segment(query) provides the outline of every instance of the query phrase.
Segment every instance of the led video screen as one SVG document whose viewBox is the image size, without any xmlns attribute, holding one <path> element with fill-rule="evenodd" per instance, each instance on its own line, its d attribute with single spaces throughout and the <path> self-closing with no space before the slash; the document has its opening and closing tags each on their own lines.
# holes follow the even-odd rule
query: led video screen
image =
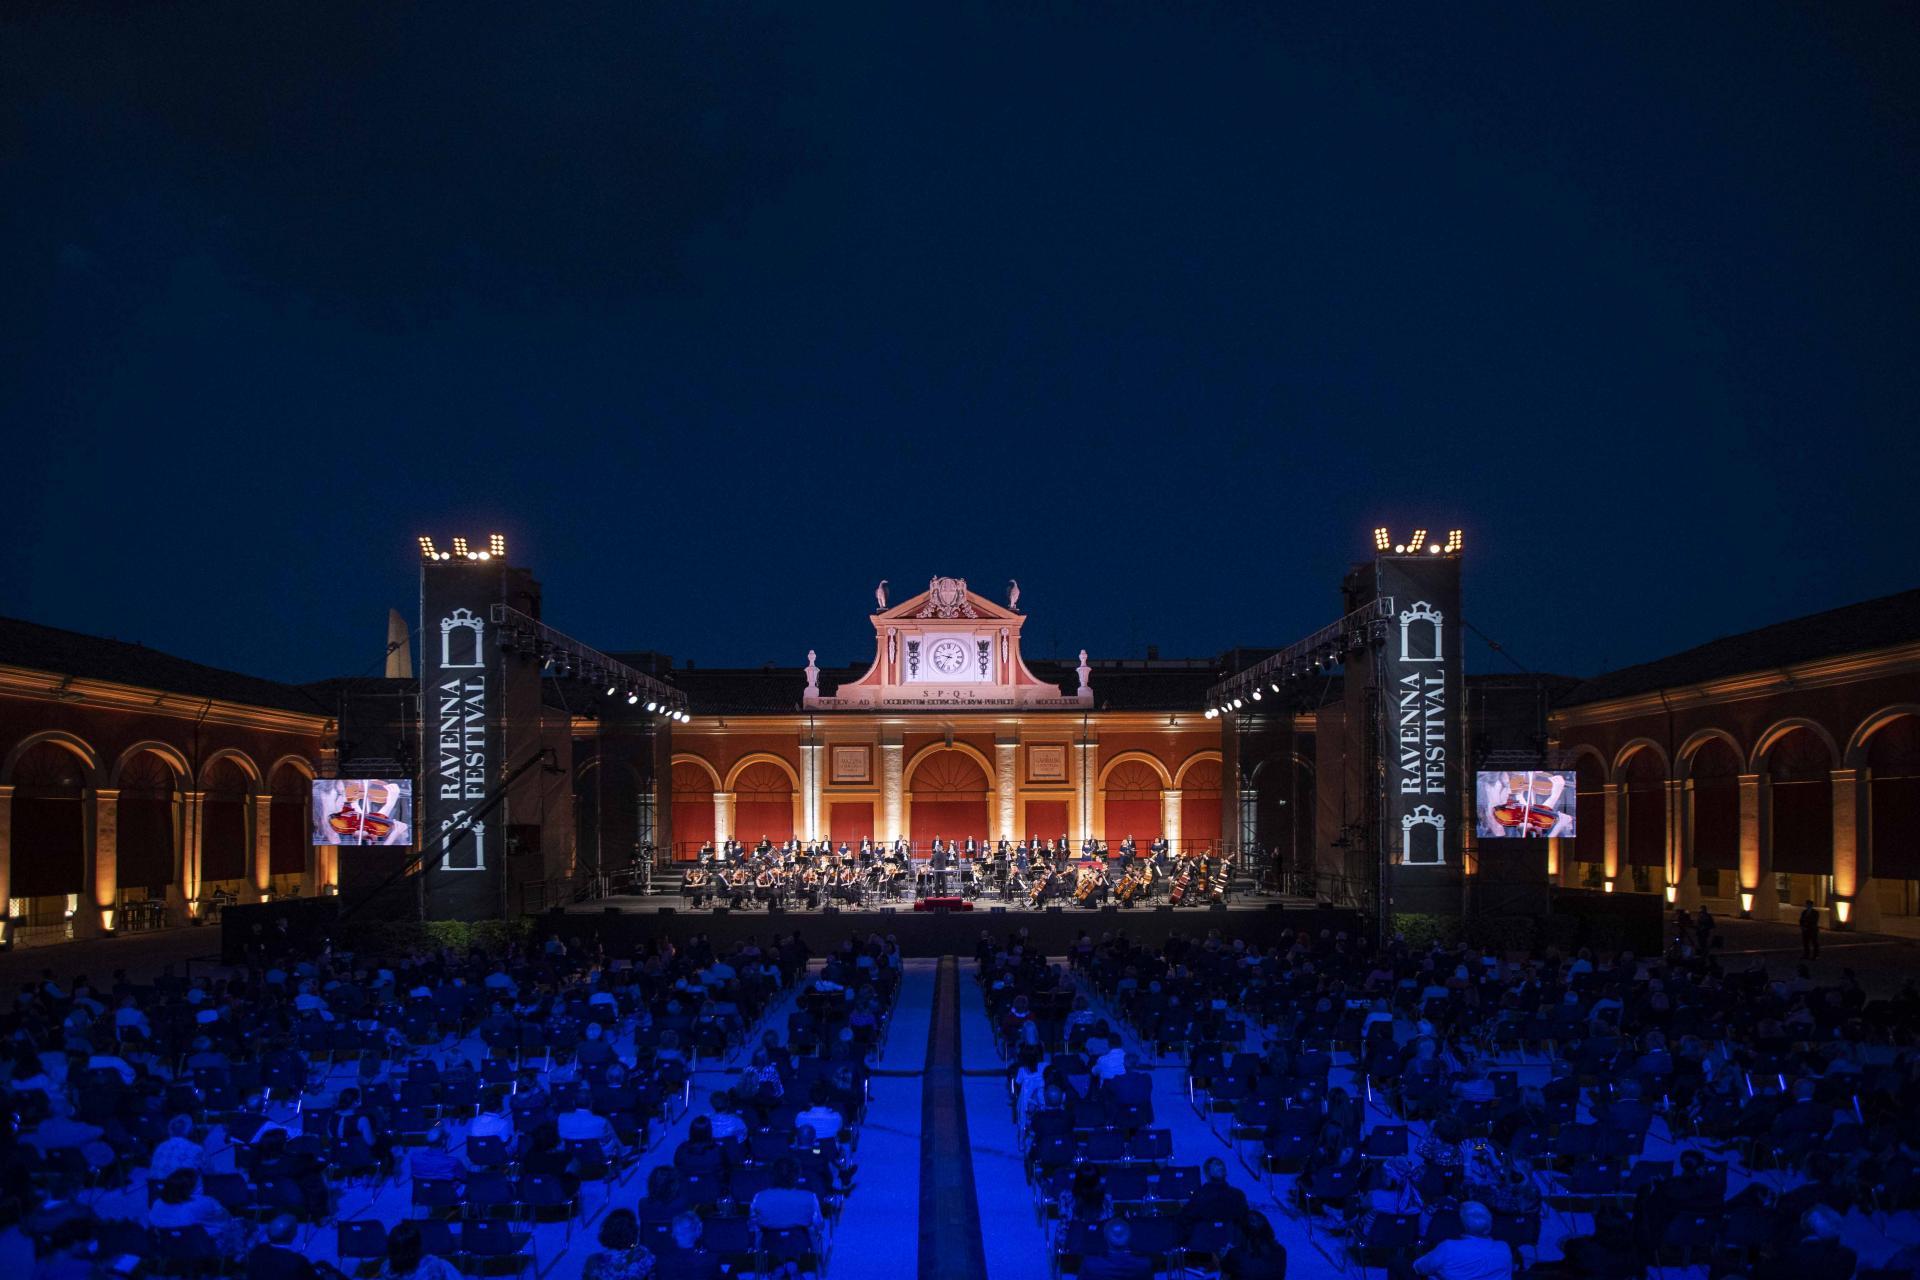
<svg viewBox="0 0 1920 1280">
<path fill-rule="evenodd" d="M 1571 837 L 1575 835 L 1576 813 L 1575 773 L 1568 770 L 1501 770 L 1477 772 L 1475 811 L 1477 835 L 1482 838 L 1519 837 Z"/>
<path fill-rule="evenodd" d="M 318 779 L 313 782 L 312 798 L 313 838 L 316 844 L 406 846 L 412 843 L 412 780 Z"/>
</svg>

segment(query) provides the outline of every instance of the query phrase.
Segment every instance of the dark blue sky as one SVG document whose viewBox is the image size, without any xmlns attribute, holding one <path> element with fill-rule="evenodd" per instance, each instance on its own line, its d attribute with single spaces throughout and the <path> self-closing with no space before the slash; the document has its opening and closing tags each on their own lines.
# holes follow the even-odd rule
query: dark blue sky
<svg viewBox="0 0 1920 1280">
<path fill-rule="evenodd" d="M 1920 421 L 1920 28 L 1909 5 L 1336 6 L 1278 15 L 1265 6 L 804 5 L 400 6 L 11 4 L 0 18 L 0 395 L 9 473 L 0 612 L 140 641 L 207 662 L 296 680 L 370 668 L 390 604 L 414 612 L 414 535 L 502 531 L 545 581 L 549 621 L 605 648 L 654 647 L 710 665 L 866 657 L 872 585 L 954 573 L 997 596 L 1018 576 L 1034 651 L 1189 654 L 1288 641 L 1337 614 L 1339 575 L 1380 522 L 1467 530 L 1467 616 L 1531 667 L 1587 674 L 1779 618 L 1913 586 L 1914 428 Z"/>
</svg>

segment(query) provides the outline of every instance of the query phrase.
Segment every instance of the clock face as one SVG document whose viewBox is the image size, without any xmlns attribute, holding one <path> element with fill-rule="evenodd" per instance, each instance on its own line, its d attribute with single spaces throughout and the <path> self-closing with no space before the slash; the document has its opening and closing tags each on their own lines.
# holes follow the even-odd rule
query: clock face
<svg viewBox="0 0 1920 1280">
<path fill-rule="evenodd" d="M 961 671 L 966 665 L 967 655 L 964 647 L 958 640 L 946 639 L 938 642 L 930 649 L 929 661 L 933 668 L 944 674 L 951 675 Z"/>
</svg>

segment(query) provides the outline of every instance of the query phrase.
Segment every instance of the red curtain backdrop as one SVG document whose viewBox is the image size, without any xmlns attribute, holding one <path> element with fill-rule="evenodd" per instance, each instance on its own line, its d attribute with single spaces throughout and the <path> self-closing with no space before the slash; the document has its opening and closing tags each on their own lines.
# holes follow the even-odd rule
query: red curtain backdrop
<svg viewBox="0 0 1920 1280">
<path fill-rule="evenodd" d="M 715 832 L 712 777 L 698 765 L 683 762 L 674 765 L 671 772 L 671 825 L 676 857 L 685 861 L 696 858 L 701 847 L 712 840 Z"/>
<path fill-rule="evenodd" d="M 1069 801 L 1029 801 L 1025 806 L 1025 826 L 1020 835 L 1042 841 L 1056 840 L 1064 833 L 1069 832 Z"/>
<path fill-rule="evenodd" d="M 793 835 L 791 799 L 774 800 L 756 799 L 749 801 L 743 797 L 735 801 L 734 837 L 748 846 L 757 845 L 763 837 L 777 844 L 791 839 Z"/>
<path fill-rule="evenodd" d="M 750 847 L 765 838 L 777 844 L 793 838 L 792 784 L 786 773 L 774 764 L 762 761 L 749 766 L 740 773 L 735 781 L 733 837 Z"/>
<path fill-rule="evenodd" d="M 1870 804 L 1873 874 L 1876 878 L 1920 879 L 1920 719 L 1908 715 L 1878 730 L 1869 741 Z"/>
<path fill-rule="evenodd" d="M 270 805 L 270 871 L 275 875 L 304 873 L 310 845 L 308 803 L 300 798 L 275 796 Z"/>
<path fill-rule="evenodd" d="M 1832 766 L 1825 744 L 1809 731 L 1801 729 L 1791 732 L 1770 750 L 1766 766 L 1771 780 L 1773 866 L 1776 872 L 1822 875 L 1831 873 L 1832 811 L 1829 772 Z"/>
<path fill-rule="evenodd" d="M 203 804 L 202 882 L 205 887 L 217 881 L 249 879 L 249 863 L 246 846 L 245 799 L 217 798 L 210 795 Z"/>
<path fill-rule="evenodd" d="M 1188 769 L 1181 781 L 1181 837 L 1185 849 L 1198 850 L 1221 845 L 1223 830 L 1221 765 L 1216 761 L 1203 761 Z"/>
<path fill-rule="evenodd" d="M 1140 760 L 1126 760 L 1113 767 L 1106 777 L 1104 837 L 1115 848 L 1130 833 L 1138 844 L 1142 849 L 1161 833 L 1160 777 L 1150 766 Z"/>
<path fill-rule="evenodd" d="M 936 837 L 949 841 L 971 838 L 985 842 L 989 833 L 987 804 L 985 798 L 956 800 L 916 794 L 912 804 L 910 837 L 920 853 Z"/>
<path fill-rule="evenodd" d="M 874 833 L 874 807 L 872 801 L 833 801 L 829 810 L 829 836 L 836 846 L 843 842 L 856 849 L 862 839 L 871 838 Z"/>
<path fill-rule="evenodd" d="M 127 888 L 161 889 L 172 883 L 174 867 L 174 839 L 173 806 L 170 798 L 128 797 L 124 792 L 117 808 L 118 832 L 118 883 Z"/>
<path fill-rule="evenodd" d="M 1161 804 L 1158 797 L 1142 798 L 1136 792 L 1122 795 L 1109 794 L 1106 801 L 1104 837 L 1112 847 L 1116 848 L 1130 833 L 1142 851 L 1161 834 Z"/>
<path fill-rule="evenodd" d="M 15 794 L 12 805 L 11 826 L 12 873 L 9 892 L 16 897 L 83 893 L 83 812 L 80 797 Z"/>
<path fill-rule="evenodd" d="M 715 832 L 714 809 L 711 792 L 698 796 L 683 798 L 676 791 L 671 808 L 672 830 L 676 856 L 684 861 L 696 858 L 701 847 L 713 839 Z"/>
</svg>

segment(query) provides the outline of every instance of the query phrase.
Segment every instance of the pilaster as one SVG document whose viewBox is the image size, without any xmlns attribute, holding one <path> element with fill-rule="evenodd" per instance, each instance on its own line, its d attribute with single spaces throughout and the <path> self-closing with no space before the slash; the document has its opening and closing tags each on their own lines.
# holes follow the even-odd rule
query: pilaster
<svg viewBox="0 0 1920 1280">
<path fill-rule="evenodd" d="M 1173 788 L 1161 791 L 1162 813 L 1162 832 L 1170 850 L 1178 853 L 1181 848 L 1182 833 L 1181 824 L 1181 789 Z"/>
<path fill-rule="evenodd" d="M 1769 800 L 1762 774 L 1740 774 L 1739 779 L 1739 894 L 1751 901 L 1750 913 L 1754 919 L 1775 919 L 1778 914 L 1777 892 L 1772 882 L 1772 857 Z"/>
<path fill-rule="evenodd" d="M 1622 783 L 1604 783 L 1602 812 L 1604 816 L 1603 872 L 1608 889 L 1617 890 L 1621 871 L 1624 836 L 1626 793 Z"/>
<path fill-rule="evenodd" d="M 996 791 L 995 840 L 1015 840 L 1017 790 L 1018 786 L 1018 738 L 997 737 L 995 741 L 995 785 Z"/>
<path fill-rule="evenodd" d="M 89 892 L 83 894 L 80 915 L 85 916 L 90 905 L 103 930 L 110 932 L 115 929 L 119 895 L 117 870 L 118 802 L 120 790 L 112 788 L 96 788 L 92 797 L 93 821 L 93 870 Z"/>
<path fill-rule="evenodd" d="M 903 796 L 904 742 L 883 740 L 880 744 L 881 757 L 883 834 L 881 839 L 889 843 L 906 835 Z"/>
<path fill-rule="evenodd" d="M 715 791 L 713 795 L 714 811 L 714 841 L 716 846 L 720 846 L 733 836 L 733 825 L 735 793 L 726 791 Z"/>
<path fill-rule="evenodd" d="M 268 793 L 252 796 L 249 808 L 251 834 L 252 870 L 249 888 L 253 901 L 263 901 L 267 899 L 271 885 L 271 812 L 272 797 Z"/>
<path fill-rule="evenodd" d="M 1875 932 L 1881 923 L 1878 899 L 1872 884 L 1872 842 L 1870 812 L 1870 789 L 1861 769 L 1850 768 L 1831 770 L 1832 846 L 1833 892 L 1836 898 L 1830 920 L 1840 924 L 1840 901 L 1845 900 L 1848 927 Z"/>
</svg>

